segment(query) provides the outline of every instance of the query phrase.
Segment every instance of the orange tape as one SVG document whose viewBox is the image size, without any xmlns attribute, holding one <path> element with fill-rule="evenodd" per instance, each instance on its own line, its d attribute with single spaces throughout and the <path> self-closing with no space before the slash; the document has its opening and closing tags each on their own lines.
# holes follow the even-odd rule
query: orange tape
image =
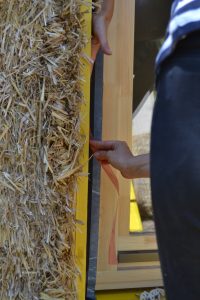
<svg viewBox="0 0 200 300">
<path fill-rule="evenodd" d="M 118 194 L 119 196 L 119 183 L 117 178 L 112 169 L 110 165 L 105 163 L 101 163 L 101 165 L 103 169 L 109 178 Z"/>
<path fill-rule="evenodd" d="M 118 208 L 118 202 L 117 205 L 116 210 L 112 226 L 111 234 L 110 238 L 109 247 L 109 251 L 108 258 L 109 264 L 114 265 L 118 264 L 117 263 L 117 260 L 115 236 L 115 231 L 117 218 Z M 101 165 L 103 169 L 112 183 L 118 195 L 119 195 L 119 183 L 117 178 L 113 171 L 111 166 L 108 164 L 102 162 Z M 91 150 L 94 152 L 92 148 Z"/>
<path fill-rule="evenodd" d="M 113 221 L 111 233 L 109 245 L 109 253 L 108 258 L 109 264 L 114 265 L 116 265 L 118 261 L 117 258 L 116 249 L 115 232 L 117 219 L 118 207 L 118 202 L 117 205 L 115 215 Z M 119 183 L 117 178 L 112 169 L 110 165 L 103 163 L 101 164 L 103 169 L 113 184 L 114 187 L 118 194 L 119 196 Z"/>
</svg>

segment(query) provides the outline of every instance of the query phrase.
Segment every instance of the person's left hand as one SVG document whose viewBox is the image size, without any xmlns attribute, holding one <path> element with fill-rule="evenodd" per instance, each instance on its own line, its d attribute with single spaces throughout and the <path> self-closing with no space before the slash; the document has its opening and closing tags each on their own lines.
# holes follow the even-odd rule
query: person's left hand
<svg viewBox="0 0 200 300">
<path fill-rule="evenodd" d="M 112 52 L 109 45 L 107 37 L 107 32 L 109 23 L 104 16 L 100 15 L 94 15 L 93 18 L 93 28 L 92 47 L 92 59 L 95 61 L 97 54 L 101 46 L 101 48 L 104 54 L 111 55 L 112 53 Z"/>
<path fill-rule="evenodd" d="M 112 18 L 114 6 L 114 0 L 104 0 L 101 11 L 97 14 L 93 12 L 92 21 L 92 35 L 93 33 L 92 42 L 92 60 L 95 61 L 98 52 L 100 48 L 102 49 L 103 53 L 107 55 L 111 55 L 112 53 L 111 49 L 110 48 L 107 36 L 107 33 L 110 22 Z"/>
</svg>

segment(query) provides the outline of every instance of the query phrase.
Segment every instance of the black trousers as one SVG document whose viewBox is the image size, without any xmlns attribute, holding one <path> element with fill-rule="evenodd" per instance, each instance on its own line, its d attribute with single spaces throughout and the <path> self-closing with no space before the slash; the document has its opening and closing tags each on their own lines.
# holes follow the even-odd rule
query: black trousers
<svg viewBox="0 0 200 300">
<path fill-rule="evenodd" d="M 200 300 L 200 33 L 196 33 L 191 35 L 179 44 L 175 52 L 161 67 L 161 71 L 158 77 L 157 84 L 157 98 L 154 110 L 152 129 L 151 152 L 151 179 L 152 197 L 158 242 L 164 282 L 168 300 Z"/>
</svg>

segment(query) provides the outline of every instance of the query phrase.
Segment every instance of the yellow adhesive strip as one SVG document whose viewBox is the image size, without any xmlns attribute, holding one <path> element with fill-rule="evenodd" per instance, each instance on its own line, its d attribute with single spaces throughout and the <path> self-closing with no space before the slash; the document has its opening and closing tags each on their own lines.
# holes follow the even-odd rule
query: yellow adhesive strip
<svg viewBox="0 0 200 300">
<path fill-rule="evenodd" d="M 77 295 L 78 300 L 85 300 L 86 284 L 86 268 L 87 234 L 87 217 L 88 195 L 88 176 L 82 176 L 79 180 L 78 189 L 76 211 L 76 219 L 79 220 L 77 225 L 75 241 L 76 241 L 75 249 L 75 253 L 76 261 L 80 274 L 77 283 L 78 297 Z M 81 132 L 86 136 L 87 140 L 85 144 L 84 149 L 81 160 L 81 163 L 84 165 L 83 170 L 83 174 L 88 174 L 88 164 L 84 164 L 89 158 L 89 134 L 90 112 L 90 70 L 91 66 L 89 60 L 83 58 L 82 62 L 84 65 L 84 73 L 83 75 L 84 79 L 83 90 L 85 101 L 84 105 L 83 103 L 81 114 L 82 118 Z M 88 43 L 84 51 L 84 57 L 91 57 L 91 7 L 86 6 L 82 5 L 82 10 L 84 13 L 87 9 L 89 13 L 85 13 L 85 24 L 84 29 L 88 39 Z M 91 0 L 89 0 L 86 2 L 91 4 Z"/>
<path fill-rule="evenodd" d="M 142 232 L 143 230 L 142 220 L 141 219 L 138 206 L 136 200 L 136 198 L 134 190 L 133 184 L 131 181 L 130 196 L 130 201 L 131 199 L 130 206 L 130 232 L 134 233 L 135 232 Z"/>
</svg>

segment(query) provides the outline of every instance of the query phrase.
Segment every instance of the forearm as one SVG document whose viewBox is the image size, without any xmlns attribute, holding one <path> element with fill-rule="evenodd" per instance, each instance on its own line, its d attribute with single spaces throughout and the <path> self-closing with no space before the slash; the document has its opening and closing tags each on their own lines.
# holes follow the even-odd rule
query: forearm
<svg viewBox="0 0 200 300">
<path fill-rule="evenodd" d="M 131 160 L 128 167 L 128 177 L 131 179 L 142 178 L 146 178 L 150 177 L 150 155 L 148 154 L 143 154 L 145 155 L 134 156 Z"/>
</svg>

